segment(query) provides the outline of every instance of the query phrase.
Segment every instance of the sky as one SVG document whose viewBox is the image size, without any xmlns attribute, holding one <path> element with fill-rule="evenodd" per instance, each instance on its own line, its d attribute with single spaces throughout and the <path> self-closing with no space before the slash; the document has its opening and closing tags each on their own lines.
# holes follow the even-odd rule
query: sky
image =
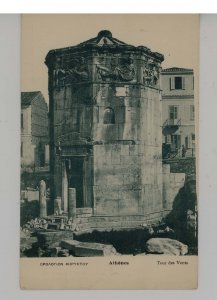
<svg viewBox="0 0 217 300">
<path fill-rule="evenodd" d="M 44 63 L 46 55 L 50 50 L 75 45 L 96 36 L 100 30 L 111 30 L 113 37 L 122 41 L 136 46 L 143 45 L 149 48 L 154 52 L 159 52 L 163 54 L 165 59 L 162 65 L 163 68 L 174 67 L 194 68 L 195 73 L 198 69 L 199 59 L 199 16 L 195 14 L 122 14 L 29 14 L 24 14 L 22 18 L 21 57 L 22 55 L 21 70 L 21 91 L 41 91 L 48 103 L 48 69 Z"/>
</svg>

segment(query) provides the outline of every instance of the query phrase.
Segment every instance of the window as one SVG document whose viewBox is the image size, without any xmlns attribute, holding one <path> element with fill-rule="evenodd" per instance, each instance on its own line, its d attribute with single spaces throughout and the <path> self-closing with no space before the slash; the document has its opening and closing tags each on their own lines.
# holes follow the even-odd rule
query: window
<svg viewBox="0 0 217 300">
<path fill-rule="evenodd" d="M 175 77 L 175 89 L 182 89 L 182 77 Z"/>
<path fill-rule="evenodd" d="M 115 124 L 115 116 L 114 112 L 112 108 L 106 108 L 104 111 L 103 123 L 106 124 Z"/>
<path fill-rule="evenodd" d="M 190 119 L 193 120 L 195 119 L 195 110 L 194 105 L 191 105 L 190 108 Z"/>
<path fill-rule="evenodd" d="M 23 117 L 23 113 L 21 113 L 21 127 L 23 130 L 24 126 Z"/>
<path fill-rule="evenodd" d="M 195 134 L 192 134 L 192 141 L 195 141 Z"/>
<path fill-rule="evenodd" d="M 178 107 L 176 106 L 169 106 L 169 119 L 172 120 L 179 118 L 178 117 Z"/>
<path fill-rule="evenodd" d="M 180 76 L 177 76 L 170 78 L 170 90 L 177 90 L 184 89 L 185 87 L 185 78 Z"/>
</svg>

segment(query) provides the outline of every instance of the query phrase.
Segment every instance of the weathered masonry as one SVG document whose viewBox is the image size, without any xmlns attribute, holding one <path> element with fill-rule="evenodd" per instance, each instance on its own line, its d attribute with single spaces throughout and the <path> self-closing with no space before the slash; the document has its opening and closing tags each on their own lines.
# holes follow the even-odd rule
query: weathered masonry
<svg viewBox="0 0 217 300">
<path fill-rule="evenodd" d="M 164 185 L 161 152 L 162 143 L 161 124 L 161 101 L 159 76 L 161 71 L 161 63 L 164 59 L 162 55 L 143 46 L 136 47 L 120 41 L 112 36 L 111 32 L 106 30 L 99 32 L 98 36 L 75 46 L 49 51 L 45 62 L 49 70 L 50 138 L 51 143 L 50 164 L 52 178 L 51 191 L 52 199 L 61 198 L 62 209 L 67 212 L 69 207 L 69 190 L 70 192 L 70 199 L 76 197 L 76 204 L 77 214 L 82 215 L 86 214 L 95 218 L 101 216 L 107 217 L 107 221 L 121 221 L 126 220 L 137 221 L 161 218 L 166 210 L 171 207 L 171 198 L 166 191 L 166 185 L 176 181 L 176 188 L 185 181 L 183 175 L 170 177 L 168 166 L 166 166 L 166 181 Z M 170 198 L 165 199 L 164 195 Z"/>
</svg>

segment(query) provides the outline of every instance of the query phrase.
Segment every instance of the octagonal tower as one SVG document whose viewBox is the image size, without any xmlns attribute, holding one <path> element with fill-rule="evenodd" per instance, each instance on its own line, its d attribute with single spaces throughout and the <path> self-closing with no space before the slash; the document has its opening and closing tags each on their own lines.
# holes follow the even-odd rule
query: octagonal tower
<svg viewBox="0 0 217 300">
<path fill-rule="evenodd" d="M 80 215 L 88 211 L 93 216 L 106 216 L 112 220 L 116 217 L 123 221 L 128 215 L 133 220 L 144 220 L 161 216 L 164 207 L 163 200 L 161 146 L 161 101 L 159 76 L 161 69 L 162 55 L 143 46 L 136 47 L 125 43 L 113 37 L 110 31 L 104 30 L 99 32 L 98 36 L 75 46 L 49 51 L 45 62 L 48 67 L 49 73 L 50 136 L 51 181 L 51 199 L 61 197 L 62 209 L 67 212 L 68 208 L 68 188 L 76 188 L 76 207 Z"/>
</svg>

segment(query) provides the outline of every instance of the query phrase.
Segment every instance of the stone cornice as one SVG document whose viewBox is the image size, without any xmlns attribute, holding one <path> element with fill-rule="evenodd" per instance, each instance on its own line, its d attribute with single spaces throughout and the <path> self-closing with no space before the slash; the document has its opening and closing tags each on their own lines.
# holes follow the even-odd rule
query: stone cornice
<svg viewBox="0 0 217 300">
<path fill-rule="evenodd" d="M 180 75 L 178 76 L 183 75 L 193 75 L 194 73 L 189 71 L 188 73 L 188 71 L 176 72 L 168 72 L 164 73 L 162 70 L 161 75 L 162 76 L 170 75 L 171 77 L 171 75 L 173 76 Z"/>
<path fill-rule="evenodd" d="M 162 99 L 165 100 L 181 99 L 194 99 L 194 95 L 185 95 L 181 94 L 183 95 L 162 95 Z"/>
<path fill-rule="evenodd" d="M 193 69 L 181 68 L 177 67 L 173 67 L 171 68 L 163 69 L 161 73 L 163 75 L 187 75 L 192 74 L 192 76 L 194 72 Z"/>
</svg>

